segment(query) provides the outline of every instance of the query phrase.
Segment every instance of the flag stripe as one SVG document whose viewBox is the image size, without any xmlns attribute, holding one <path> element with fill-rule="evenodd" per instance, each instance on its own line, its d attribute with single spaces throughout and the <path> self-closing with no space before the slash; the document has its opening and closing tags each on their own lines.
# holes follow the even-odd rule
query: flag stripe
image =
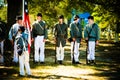
<svg viewBox="0 0 120 80">
<path fill-rule="evenodd" d="M 26 0 L 22 0 L 24 1 L 23 7 L 24 5 L 23 9 L 24 7 L 23 11 L 24 9 L 23 14 L 23 20 L 27 29 L 28 35 L 28 51 L 30 54 L 31 41 L 31 30 L 29 17 L 28 12 L 28 4 Z"/>
</svg>

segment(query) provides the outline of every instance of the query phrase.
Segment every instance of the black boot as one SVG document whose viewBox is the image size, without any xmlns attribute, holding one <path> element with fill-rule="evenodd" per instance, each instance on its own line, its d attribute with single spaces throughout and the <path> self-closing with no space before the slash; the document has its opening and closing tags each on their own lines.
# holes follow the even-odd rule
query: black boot
<svg viewBox="0 0 120 80">
<path fill-rule="evenodd" d="M 62 64 L 62 61 L 60 60 L 57 62 L 60 64 Z"/>
<path fill-rule="evenodd" d="M 90 60 L 88 60 L 87 64 L 90 65 L 92 61 Z"/>
<path fill-rule="evenodd" d="M 91 63 L 95 65 L 96 64 L 95 60 L 91 60 Z"/>
<path fill-rule="evenodd" d="M 59 64 L 62 64 L 62 61 L 60 59 Z"/>
</svg>

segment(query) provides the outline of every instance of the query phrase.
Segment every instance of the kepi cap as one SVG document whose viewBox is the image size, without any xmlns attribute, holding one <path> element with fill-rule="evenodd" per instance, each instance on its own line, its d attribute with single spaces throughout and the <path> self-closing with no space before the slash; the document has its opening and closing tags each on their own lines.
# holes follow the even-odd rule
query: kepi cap
<svg viewBox="0 0 120 80">
<path fill-rule="evenodd" d="M 80 18 L 78 15 L 75 15 L 74 18 L 74 20 L 76 20 Z"/>
<path fill-rule="evenodd" d="M 42 17 L 42 15 L 43 14 L 39 13 L 36 15 Z"/>
<path fill-rule="evenodd" d="M 22 20 L 22 16 L 16 16 L 16 20 Z"/>
<path fill-rule="evenodd" d="M 65 16 L 61 15 L 60 14 L 59 19 L 64 19 L 64 17 Z"/>
</svg>

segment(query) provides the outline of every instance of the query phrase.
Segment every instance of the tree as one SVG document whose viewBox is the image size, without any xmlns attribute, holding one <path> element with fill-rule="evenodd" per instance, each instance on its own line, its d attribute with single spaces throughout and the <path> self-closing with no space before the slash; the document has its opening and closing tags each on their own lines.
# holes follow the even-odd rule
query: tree
<svg viewBox="0 0 120 80">
<path fill-rule="evenodd" d="M 22 0 L 7 0 L 8 5 L 7 12 L 7 24 L 8 22 L 7 29 L 7 33 L 9 31 L 11 27 L 16 21 L 17 20 L 15 20 L 17 15 L 22 15 Z"/>
</svg>

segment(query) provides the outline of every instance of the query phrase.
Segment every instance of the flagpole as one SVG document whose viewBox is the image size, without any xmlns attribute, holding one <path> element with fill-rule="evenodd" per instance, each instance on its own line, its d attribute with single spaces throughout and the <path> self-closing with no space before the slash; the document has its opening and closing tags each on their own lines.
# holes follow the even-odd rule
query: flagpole
<svg viewBox="0 0 120 80">
<path fill-rule="evenodd" d="M 24 4 L 25 0 L 22 0 L 22 12 L 23 22 L 24 20 Z"/>
</svg>

